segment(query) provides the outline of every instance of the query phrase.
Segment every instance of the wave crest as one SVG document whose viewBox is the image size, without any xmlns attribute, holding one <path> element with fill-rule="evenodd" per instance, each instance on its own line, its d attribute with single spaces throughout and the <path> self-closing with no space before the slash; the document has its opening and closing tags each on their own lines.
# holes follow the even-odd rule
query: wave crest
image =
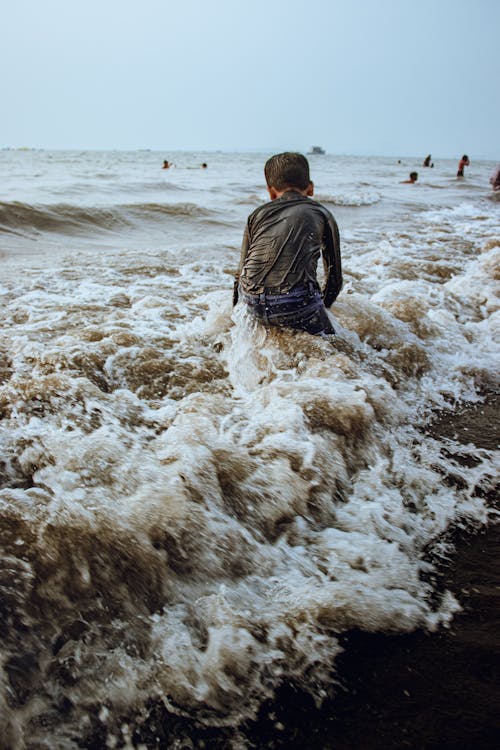
<svg viewBox="0 0 500 750">
<path fill-rule="evenodd" d="M 0 232 L 14 234 L 31 235 L 46 232 L 69 234 L 82 234 L 94 231 L 114 231 L 141 221 L 154 221 L 171 216 L 177 217 L 200 218 L 210 216 L 210 211 L 194 203 L 137 203 L 112 206 L 92 206 L 86 207 L 63 203 L 47 205 L 18 202 L 0 202 Z"/>
<path fill-rule="evenodd" d="M 351 206 L 355 207 L 360 206 L 368 206 L 380 202 L 381 197 L 378 193 L 361 191 L 359 192 L 332 194 L 323 194 L 315 195 L 315 199 L 322 203 L 344 206 Z"/>
</svg>

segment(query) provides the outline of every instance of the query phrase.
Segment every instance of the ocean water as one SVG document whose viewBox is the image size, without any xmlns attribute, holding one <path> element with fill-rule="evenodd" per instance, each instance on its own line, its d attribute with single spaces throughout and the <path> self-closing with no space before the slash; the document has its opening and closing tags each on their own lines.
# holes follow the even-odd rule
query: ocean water
<svg viewBox="0 0 500 750">
<path fill-rule="evenodd" d="M 142 747 L 181 747 L 176 736 L 155 740 L 151 717 L 158 706 L 195 726 L 233 728 L 232 748 L 247 746 L 239 729 L 282 684 L 297 684 L 319 703 L 335 688 L 335 665 L 342 634 L 353 627 L 372 633 L 398 633 L 445 628 L 462 606 L 455 594 L 433 587 L 433 568 L 450 553 L 450 531 L 483 526 L 497 517 L 487 500 L 498 476 L 498 453 L 427 429 L 435 414 L 452 414 L 464 404 L 479 404 L 498 390 L 499 353 L 500 205 L 487 184 L 494 163 L 472 161 L 463 181 L 456 181 L 456 160 L 435 160 L 435 169 L 424 169 L 416 159 L 310 156 L 316 197 L 331 209 L 340 227 L 345 287 L 331 310 L 338 335 L 332 339 L 285 331 L 267 331 L 252 321 L 241 306 L 231 308 L 232 283 L 246 216 L 266 198 L 262 165 L 269 154 L 4 151 L 0 153 L 0 449 L 1 560 L 0 747 L 4 750 L 139 747 L 138 730 L 151 737 Z M 415 168 L 420 173 L 417 185 L 399 184 Z M 165 157 L 175 166 L 161 170 Z"/>
</svg>

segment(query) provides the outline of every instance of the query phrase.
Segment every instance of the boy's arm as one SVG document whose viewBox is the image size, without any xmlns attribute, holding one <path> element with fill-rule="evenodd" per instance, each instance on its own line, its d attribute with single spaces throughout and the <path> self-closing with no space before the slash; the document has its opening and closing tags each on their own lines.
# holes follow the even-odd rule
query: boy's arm
<svg viewBox="0 0 500 750">
<path fill-rule="evenodd" d="M 325 273 L 326 282 L 322 293 L 325 306 L 330 307 L 337 297 L 342 287 L 342 273 L 340 249 L 340 238 L 337 224 L 333 216 L 328 212 L 327 220 L 325 226 L 323 253 L 323 262 Z"/>
<path fill-rule="evenodd" d="M 241 250 L 240 261 L 238 269 L 236 273 L 233 288 L 233 307 L 238 301 L 238 292 L 239 280 L 240 276 L 248 251 L 250 243 L 249 227 L 249 223 L 247 222 L 244 233 Z"/>
</svg>

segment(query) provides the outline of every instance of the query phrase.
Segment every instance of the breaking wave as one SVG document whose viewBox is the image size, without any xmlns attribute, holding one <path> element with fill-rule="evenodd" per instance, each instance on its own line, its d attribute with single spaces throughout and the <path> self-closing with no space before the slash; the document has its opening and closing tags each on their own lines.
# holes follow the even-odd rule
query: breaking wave
<svg viewBox="0 0 500 750">
<path fill-rule="evenodd" d="M 56 233 L 72 235 L 101 231 L 113 231 L 132 226 L 139 222 L 157 222 L 169 217 L 195 219 L 201 219 L 211 216 L 211 211 L 193 203 L 136 203 L 98 207 L 87 207 L 62 203 L 50 205 L 32 205 L 20 202 L 0 202 L 0 232 L 27 235 L 47 233 Z"/>
<path fill-rule="evenodd" d="M 313 197 L 320 202 L 333 205 L 358 207 L 359 206 L 367 206 L 375 204 L 381 201 L 381 197 L 380 194 L 372 192 L 348 192 L 350 193 L 328 194 L 318 194 Z"/>
</svg>

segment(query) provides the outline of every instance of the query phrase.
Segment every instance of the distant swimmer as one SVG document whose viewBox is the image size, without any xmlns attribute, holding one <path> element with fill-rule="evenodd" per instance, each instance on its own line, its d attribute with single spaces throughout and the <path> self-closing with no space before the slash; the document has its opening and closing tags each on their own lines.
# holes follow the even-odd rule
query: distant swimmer
<svg viewBox="0 0 500 750">
<path fill-rule="evenodd" d="M 164 160 L 163 163 L 162 169 L 169 169 L 172 165 L 168 160 Z"/>
<path fill-rule="evenodd" d="M 207 166 L 207 162 L 206 164 L 205 162 L 201 164 L 201 168 L 206 169 L 208 165 Z"/>
<path fill-rule="evenodd" d="M 424 160 L 423 165 L 425 167 L 430 167 L 431 165 L 431 156 L 429 153 Z"/>
<path fill-rule="evenodd" d="M 464 154 L 458 164 L 457 178 L 461 178 L 464 177 L 464 167 L 470 165 L 470 161 L 468 156 Z"/>
<path fill-rule="evenodd" d="M 498 164 L 491 176 L 489 180 L 489 181 L 492 186 L 493 191 L 498 192 L 496 191 L 500 191 L 500 164 Z"/>
<path fill-rule="evenodd" d="M 401 181 L 400 185 L 401 184 L 414 184 L 417 182 L 418 178 L 418 173 L 414 171 L 410 173 L 409 178 L 408 180 Z"/>
</svg>

